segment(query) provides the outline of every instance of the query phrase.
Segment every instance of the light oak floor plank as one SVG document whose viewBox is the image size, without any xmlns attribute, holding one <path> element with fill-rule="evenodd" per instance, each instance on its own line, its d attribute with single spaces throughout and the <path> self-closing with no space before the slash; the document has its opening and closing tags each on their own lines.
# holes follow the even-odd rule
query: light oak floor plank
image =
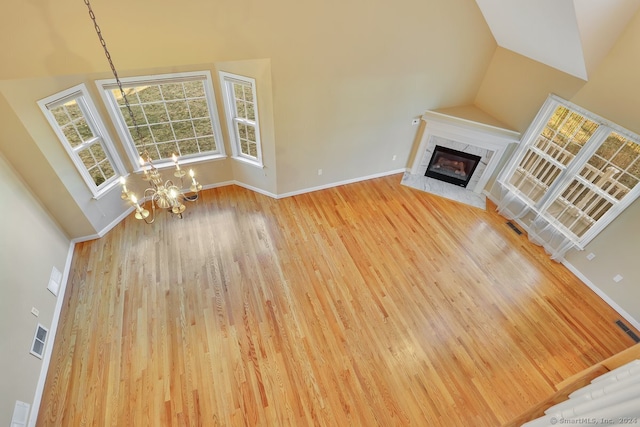
<svg viewBox="0 0 640 427">
<path fill-rule="evenodd" d="M 514 233 L 492 209 L 484 211 L 404 187 L 396 175 L 277 200 L 234 186 L 205 191 L 197 204 L 189 206 L 183 221 L 160 214 L 153 227 L 129 217 L 101 239 L 77 244 L 38 421 L 39 426 L 409 426 L 499 426 L 553 393 L 554 384 L 634 344 L 614 323 L 619 316 L 563 266 L 548 259 L 543 250 Z"/>
</svg>

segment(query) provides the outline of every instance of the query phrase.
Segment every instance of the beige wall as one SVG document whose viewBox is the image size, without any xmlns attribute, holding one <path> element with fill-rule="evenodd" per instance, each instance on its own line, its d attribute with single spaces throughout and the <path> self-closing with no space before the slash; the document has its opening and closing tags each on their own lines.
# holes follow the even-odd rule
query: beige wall
<svg viewBox="0 0 640 427">
<path fill-rule="evenodd" d="M 328 2 L 302 3 L 290 0 L 263 3 L 241 0 L 232 3 L 193 0 L 176 12 L 176 2 L 161 0 L 152 3 L 117 1 L 92 4 L 102 31 L 121 76 L 201 69 L 197 64 L 207 64 L 215 81 L 220 68 L 257 78 L 265 169 L 255 169 L 231 160 L 198 165 L 199 180 L 205 187 L 232 180 L 271 194 L 283 194 L 405 168 L 417 128 L 410 123 L 425 110 L 472 103 L 496 45 L 474 0 L 408 0 L 401 6 L 387 2 Z M 55 177 L 66 203 L 48 198 L 44 191 L 38 196 L 72 238 L 96 234 L 115 221 L 124 210 L 117 191 L 95 202 L 35 104 L 37 100 L 82 82 L 95 92 L 95 78 L 109 78 L 109 68 L 84 5 L 46 1 L 11 5 L 12 22 L 0 29 L 0 37 L 7 41 L 0 50 L 0 91 L 17 120 L 6 125 L 26 129 L 24 150 L 42 153 L 31 161 L 33 169 Z M 25 180 L 34 188 L 38 188 L 35 174 L 24 173 Z M 94 101 L 107 118 L 96 92 Z M 9 160 L 18 161 L 19 153 Z"/>
<path fill-rule="evenodd" d="M 0 369 L 2 373 L 0 384 L 0 425 L 9 426 L 16 399 L 32 404 L 42 364 L 41 360 L 29 354 L 34 334 L 38 323 L 50 329 L 57 298 L 47 288 L 53 266 L 63 273 L 70 245 L 70 241 L 42 208 L 39 202 L 30 195 L 30 191 L 0 152 L 0 199 L 4 200 L 0 224 L 0 273 L 1 277 L 0 296 Z M 39 309 L 39 317 L 35 317 L 31 312 L 32 307 Z"/>
<path fill-rule="evenodd" d="M 640 35 L 640 14 L 636 14 L 602 64 L 591 75 L 589 81 L 585 82 L 503 49 L 497 49 L 474 103 L 519 131 L 524 131 L 549 93 L 554 93 L 636 133 L 640 133 Z M 640 272 L 637 257 L 640 234 L 640 200 L 636 200 L 633 205 L 593 240 L 584 251 L 570 251 L 566 258 L 582 275 L 640 323 Z M 617 284 L 612 279 L 618 273 L 625 279 Z M 591 261 L 587 261 L 585 256 L 592 251 L 597 257 Z"/>
</svg>

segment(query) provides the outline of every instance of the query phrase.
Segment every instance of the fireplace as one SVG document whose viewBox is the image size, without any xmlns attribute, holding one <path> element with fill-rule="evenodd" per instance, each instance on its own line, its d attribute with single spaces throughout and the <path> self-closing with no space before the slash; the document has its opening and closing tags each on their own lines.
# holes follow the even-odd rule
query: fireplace
<svg viewBox="0 0 640 427">
<path fill-rule="evenodd" d="M 506 128 L 486 113 L 473 106 L 447 109 L 447 112 L 427 111 L 421 117 L 422 125 L 418 130 L 414 157 L 409 170 L 405 174 L 401 183 L 413 188 L 483 209 L 486 209 L 485 188 L 510 146 L 518 142 L 521 134 Z M 434 167 L 440 157 L 453 161 L 464 162 L 465 178 L 455 173 L 456 169 L 448 176 L 443 173 L 442 162 L 439 167 Z M 453 186 L 447 180 L 455 178 Z"/>
<path fill-rule="evenodd" d="M 479 156 L 449 148 L 442 146 L 436 145 L 425 173 L 425 176 L 460 186 L 465 189 L 481 159 Z"/>
</svg>

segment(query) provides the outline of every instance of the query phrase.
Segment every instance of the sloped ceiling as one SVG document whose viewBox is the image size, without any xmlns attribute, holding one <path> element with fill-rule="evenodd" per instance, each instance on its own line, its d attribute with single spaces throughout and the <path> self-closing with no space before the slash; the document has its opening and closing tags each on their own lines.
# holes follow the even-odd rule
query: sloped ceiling
<svg viewBox="0 0 640 427">
<path fill-rule="evenodd" d="M 640 5 L 640 0 L 476 0 L 498 45 L 502 47 L 582 79 L 586 80 L 608 53 Z"/>
</svg>

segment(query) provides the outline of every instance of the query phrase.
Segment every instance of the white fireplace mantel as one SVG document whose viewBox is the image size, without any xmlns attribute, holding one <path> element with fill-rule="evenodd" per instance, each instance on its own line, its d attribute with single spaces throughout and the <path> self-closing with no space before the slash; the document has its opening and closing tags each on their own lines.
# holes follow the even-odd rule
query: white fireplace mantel
<svg viewBox="0 0 640 427">
<path fill-rule="evenodd" d="M 409 172 L 414 181 L 418 179 L 431 180 L 431 178 L 423 178 L 436 145 L 439 145 L 480 156 L 481 160 L 465 189 L 452 184 L 430 181 L 425 185 L 417 184 L 425 191 L 448 197 L 449 193 L 459 195 L 453 198 L 466 203 L 469 196 L 480 195 L 505 155 L 509 146 L 520 141 L 520 133 L 506 128 L 490 116 L 475 107 L 460 107 L 455 109 L 425 112 L 420 118 L 424 123 L 422 135 Z"/>
</svg>

